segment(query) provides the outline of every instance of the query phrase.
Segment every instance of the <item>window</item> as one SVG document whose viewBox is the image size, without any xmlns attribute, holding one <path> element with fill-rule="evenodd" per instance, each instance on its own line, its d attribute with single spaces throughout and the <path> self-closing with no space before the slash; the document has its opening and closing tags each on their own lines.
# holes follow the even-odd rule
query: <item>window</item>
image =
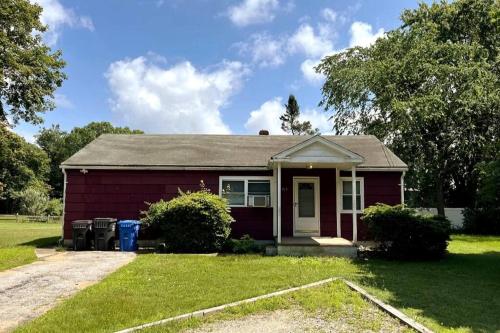
<svg viewBox="0 0 500 333">
<path fill-rule="evenodd" d="M 347 212 L 352 212 L 352 193 L 353 195 L 352 186 L 352 178 L 341 178 L 341 185 L 342 211 Z M 364 185 L 363 178 L 356 178 L 356 211 L 361 212 L 364 207 L 364 203 L 363 190 Z"/>
<path fill-rule="evenodd" d="M 220 193 L 221 197 L 226 198 L 230 206 L 237 207 L 255 206 L 258 207 L 271 207 L 271 177 L 220 177 Z"/>
<path fill-rule="evenodd" d="M 222 183 L 222 192 L 221 190 L 222 197 L 227 199 L 230 206 L 245 206 L 245 180 L 223 180 Z"/>
</svg>

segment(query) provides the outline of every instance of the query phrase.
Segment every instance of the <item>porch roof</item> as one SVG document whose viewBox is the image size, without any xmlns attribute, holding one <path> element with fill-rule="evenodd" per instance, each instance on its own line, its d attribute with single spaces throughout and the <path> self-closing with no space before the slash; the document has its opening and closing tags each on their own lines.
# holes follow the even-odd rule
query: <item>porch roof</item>
<svg viewBox="0 0 500 333">
<path fill-rule="evenodd" d="M 93 141 L 60 165 L 64 168 L 136 168 L 140 169 L 171 168 L 175 169 L 190 168 L 208 169 L 214 168 L 257 169 L 267 169 L 272 158 L 313 138 L 313 136 L 271 135 L 137 135 L 105 134 Z M 356 156 L 360 159 L 356 162 L 359 169 L 391 169 L 402 170 L 408 168 L 403 162 L 374 136 L 363 136 L 319 136 L 324 143 L 329 143 L 339 151 L 347 154 L 354 160 Z"/>
</svg>

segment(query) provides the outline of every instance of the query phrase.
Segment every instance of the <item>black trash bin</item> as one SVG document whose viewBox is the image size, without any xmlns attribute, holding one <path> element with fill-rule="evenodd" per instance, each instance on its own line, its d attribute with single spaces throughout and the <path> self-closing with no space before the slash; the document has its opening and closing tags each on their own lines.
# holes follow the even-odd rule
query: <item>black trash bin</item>
<svg viewBox="0 0 500 333">
<path fill-rule="evenodd" d="M 111 218 L 95 218 L 93 221 L 94 232 L 95 238 L 94 242 L 95 250 L 102 251 L 115 250 L 115 235 L 116 225 L 117 219 Z"/>
<path fill-rule="evenodd" d="M 93 224 L 92 220 L 76 220 L 72 222 L 73 240 L 73 249 L 77 251 L 90 250 L 92 246 L 93 235 L 92 224 Z"/>
</svg>

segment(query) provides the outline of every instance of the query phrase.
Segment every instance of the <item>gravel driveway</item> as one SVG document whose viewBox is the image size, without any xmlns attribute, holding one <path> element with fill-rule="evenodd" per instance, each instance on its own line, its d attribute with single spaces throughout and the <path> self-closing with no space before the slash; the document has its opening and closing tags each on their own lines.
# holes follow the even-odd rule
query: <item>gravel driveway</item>
<svg viewBox="0 0 500 333">
<path fill-rule="evenodd" d="M 53 255 L 41 254 L 39 261 L 0 273 L 0 332 L 8 332 L 24 321 L 31 320 L 41 315 L 54 306 L 62 299 L 70 296 L 82 289 L 99 281 L 112 272 L 136 258 L 134 253 L 120 252 L 104 252 L 90 251 L 88 252 L 61 252 Z"/>
</svg>

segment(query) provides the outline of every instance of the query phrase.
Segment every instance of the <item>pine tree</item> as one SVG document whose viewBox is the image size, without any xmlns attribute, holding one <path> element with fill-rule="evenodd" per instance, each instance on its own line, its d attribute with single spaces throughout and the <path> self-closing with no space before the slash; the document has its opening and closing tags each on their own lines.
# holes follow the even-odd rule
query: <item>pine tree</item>
<svg viewBox="0 0 500 333">
<path fill-rule="evenodd" d="M 319 133 L 319 129 L 313 129 L 311 124 L 309 121 L 299 122 L 300 108 L 294 95 L 289 95 L 288 102 L 285 106 L 286 110 L 284 114 L 279 117 L 282 122 L 281 127 L 284 131 L 293 135 L 314 135 Z"/>
</svg>

